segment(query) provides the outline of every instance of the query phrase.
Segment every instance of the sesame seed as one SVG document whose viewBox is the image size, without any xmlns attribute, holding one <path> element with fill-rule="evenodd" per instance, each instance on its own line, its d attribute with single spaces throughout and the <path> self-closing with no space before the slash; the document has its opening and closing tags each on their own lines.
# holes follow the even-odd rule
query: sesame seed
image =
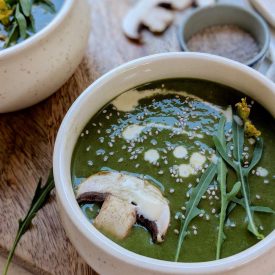
<svg viewBox="0 0 275 275">
<path fill-rule="evenodd" d="M 193 233 L 195 235 L 197 235 L 198 231 L 197 233 L 197 230 L 194 230 Z"/>
<path fill-rule="evenodd" d="M 179 230 L 175 229 L 174 228 L 174 233 L 178 235 L 179 234 Z"/>
<path fill-rule="evenodd" d="M 108 159 L 108 156 L 104 156 L 103 160 L 105 163 Z"/>
<path fill-rule="evenodd" d="M 205 220 L 210 220 L 210 217 L 207 213 L 205 217 L 207 219 Z"/>
<path fill-rule="evenodd" d="M 87 130 L 85 132 L 87 136 L 89 134 L 89 130 Z"/>
<path fill-rule="evenodd" d="M 119 158 L 118 162 L 122 162 L 124 159 L 123 158 Z"/>
<path fill-rule="evenodd" d="M 172 187 L 169 191 L 171 194 L 175 192 L 175 191 Z"/>
<path fill-rule="evenodd" d="M 93 161 L 92 160 L 88 160 L 88 166 L 93 166 Z"/>
<path fill-rule="evenodd" d="M 256 193 L 256 197 L 255 195 L 256 199 L 260 200 L 258 199 L 261 199 L 261 196 L 257 194 Z"/>
<path fill-rule="evenodd" d="M 234 228 L 235 226 L 236 228 L 236 225 L 233 221 L 230 225 L 230 227 Z"/>
<path fill-rule="evenodd" d="M 182 210 L 186 210 L 186 207 L 184 206 L 181 207 Z"/>
<path fill-rule="evenodd" d="M 216 213 L 216 209 L 214 207 L 211 212 L 213 213 L 211 214 L 215 214 Z"/>
<path fill-rule="evenodd" d="M 80 133 L 82 134 L 79 136 L 83 137 L 84 135 L 84 133 Z"/>
</svg>

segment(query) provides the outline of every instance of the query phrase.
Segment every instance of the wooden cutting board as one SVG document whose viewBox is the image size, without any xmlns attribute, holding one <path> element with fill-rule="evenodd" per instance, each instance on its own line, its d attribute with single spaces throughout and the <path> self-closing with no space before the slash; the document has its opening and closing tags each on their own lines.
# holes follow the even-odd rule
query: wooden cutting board
<svg viewBox="0 0 275 275">
<path fill-rule="evenodd" d="M 125 38 L 121 30 L 122 19 L 127 11 L 136 1 L 132 0 L 89 0 L 91 5 L 91 29 L 89 45 L 85 57 L 73 76 L 57 93 L 38 105 L 19 112 L 0 115 L 0 254 L 6 257 L 15 236 L 19 219 L 26 213 L 34 192 L 39 177 L 46 178 L 52 165 L 53 148 L 56 135 L 61 122 L 68 109 L 81 92 L 98 77 L 119 65 L 132 59 L 156 53 L 180 50 L 177 38 L 177 28 L 183 17 L 184 13 L 176 13 L 176 22 L 161 36 L 152 35 L 148 31 L 143 32 L 143 44 L 136 44 Z M 53 195 L 50 201 L 34 220 L 32 229 L 25 234 L 16 251 L 14 262 L 34 274 L 52 274 L 83 275 L 96 274 L 81 258 L 71 244 L 64 231 L 58 213 L 55 195 Z"/>
<path fill-rule="evenodd" d="M 54 143 L 58 128 L 66 112 L 73 102 L 82 91 L 97 78 L 111 69 L 127 61 L 143 56 L 160 52 L 175 51 L 179 50 L 176 26 L 171 27 L 163 36 L 154 36 L 144 31 L 144 42 L 141 46 L 131 42 L 124 37 L 121 30 L 121 21 L 127 10 L 136 1 L 126 0 L 91 0 L 91 29 L 89 45 L 85 58 L 69 81 L 53 96 L 41 103 L 31 108 L 15 113 L 0 115 L 0 254 L 6 257 L 15 236 L 18 224 L 17 220 L 26 213 L 34 192 L 39 177 L 46 178 L 52 164 L 52 156 Z M 96 274 L 83 261 L 72 246 L 63 229 L 58 213 L 55 195 L 53 195 L 50 201 L 34 220 L 32 229 L 25 234 L 16 251 L 14 261 L 34 274 Z M 180 13 L 177 20 L 181 20 Z"/>
</svg>

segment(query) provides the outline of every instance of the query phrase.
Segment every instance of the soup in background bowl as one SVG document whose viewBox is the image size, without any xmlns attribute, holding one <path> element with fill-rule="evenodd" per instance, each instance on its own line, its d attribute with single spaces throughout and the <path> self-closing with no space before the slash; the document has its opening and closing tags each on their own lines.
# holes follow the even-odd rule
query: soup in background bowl
<svg viewBox="0 0 275 275">
<path fill-rule="evenodd" d="M 56 142 L 54 156 L 54 169 L 59 205 L 64 226 L 71 240 L 85 260 L 97 271 L 104 274 L 123 274 L 129 272 L 136 274 L 204 274 L 227 273 L 239 271 L 255 274 L 263 270 L 263 262 L 267 274 L 274 270 L 272 259 L 274 252 L 274 233 L 270 233 L 274 227 L 273 213 L 259 214 L 262 224 L 258 224 L 259 229 L 253 232 L 256 238 L 247 231 L 245 219 L 246 215 L 242 206 L 234 210 L 227 220 L 225 231 L 227 238 L 222 247 L 220 259 L 216 261 L 216 244 L 219 222 L 220 200 L 219 186 L 216 179 L 209 182 L 199 205 L 204 211 L 188 225 L 188 234 L 179 250 L 178 262 L 174 262 L 179 235 L 181 231 L 178 213 L 184 215 L 195 186 L 200 185 L 204 175 L 210 175 L 212 164 L 217 162 L 212 138 L 219 129 L 219 119 L 224 116 L 226 142 L 231 146 L 230 127 L 236 103 L 245 97 L 240 91 L 260 104 L 246 100 L 253 105 L 251 120 L 262 131 L 266 149 L 271 153 L 273 149 L 272 138 L 274 134 L 271 104 L 275 97 L 273 84 L 255 71 L 232 61 L 203 54 L 191 54 L 173 53 L 153 56 L 133 61 L 112 71 L 98 80 L 83 93 L 70 109 L 61 126 Z M 126 179 L 123 184 L 129 187 L 125 182 L 145 181 L 140 197 L 127 188 L 128 193 L 134 198 L 132 207 L 125 205 L 125 211 L 138 207 L 136 219 L 127 220 L 130 225 L 122 239 L 114 236 L 110 226 L 104 229 L 104 215 L 100 222 L 98 216 L 110 206 L 110 199 L 103 198 L 102 184 L 97 191 L 96 200 L 104 203 L 100 211 L 96 211 L 99 205 L 82 196 L 90 187 L 85 183 L 90 175 L 91 183 L 99 183 L 98 179 L 103 179 L 107 185 L 115 178 L 114 182 Z M 272 197 L 272 166 L 267 154 L 263 154 L 263 158 L 254 172 L 253 180 L 249 178 L 249 182 L 254 185 L 250 193 L 252 202 L 262 199 L 261 204 L 274 209 Z M 165 212 L 169 204 L 170 220 L 164 215 L 155 223 L 155 227 L 145 222 L 156 214 L 141 198 L 151 198 L 162 206 L 161 214 Z M 97 220 L 96 226 L 103 224 L 103 232 L 116 242 L 112 241 L 97 230 L 91 223 L 93 219 Z M 252 150 L 252 143 L 258 139 L 250 137 L 250 141 L 244 149 L 243 156 Z M 117 186 L 110 186 L 114 196 L 123 198 L 124 191 L 120 189 L 115 193 Z M 230 168 L 231 188 L 236 180 Z M 271 178 L 260 173 L 269 170 Z M 267 237 L 255 244 L 264 233 Z M 75 195 L 82 206 L 82 212 L 76 201 Z M 111 221 L 111 216 L 106 216 L 107 223 Z M 137 220 L 143 227 L 134 224 Z M 125 230 L 120 226 L 119 233 Z M 266 107 L 267 112 L 259 105 Z M 127 232 L 131 226 L 131 233 Z"/>
</svg>

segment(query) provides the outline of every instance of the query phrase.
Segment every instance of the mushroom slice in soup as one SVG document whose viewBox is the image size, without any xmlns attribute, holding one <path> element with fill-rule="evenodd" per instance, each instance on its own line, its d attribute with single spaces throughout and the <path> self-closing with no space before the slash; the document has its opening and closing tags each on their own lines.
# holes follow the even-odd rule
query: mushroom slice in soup
<svg viewBox="0 0 275 275">
<path fill-rule="evenodd" d="M 136 221 L 136 213 L 135 206 L 115 196 L 109 195 L 104 202 L 100 211 L 94 221 L 94 225 L 98 228 L 108 232 L 119 239 L 125 238 Z"/>
<path fill-rule="evenodd" d="M 136 211 L 136 221 L 148 229 L 152 236 L 153 242 L 162 242 L 166 233 L 170 220 L 170 210 L 168 201 L 163 196 L 159 189 L 152 185 L 149 181 L 141 179 L 137 177 L 117 172 L 98 172 L 85 180 L 84 182 L 79 185 L 76 196 L 78 203 L 80 204 L 92 202 L 104 202 L 109 195 L 114 196 L 133 205 Z"/>
</svg>

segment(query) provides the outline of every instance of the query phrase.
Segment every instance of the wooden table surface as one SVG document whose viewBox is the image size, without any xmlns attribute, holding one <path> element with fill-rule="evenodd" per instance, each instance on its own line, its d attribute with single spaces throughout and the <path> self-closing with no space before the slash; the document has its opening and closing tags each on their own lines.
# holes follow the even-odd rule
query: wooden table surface
<svg viewBox="0 0 275 275">
<path fill-rule="evenodd" d="M 143 32 L 144 43 L 139 45 L 127 40 L 121 32 L 121 21 L 128 9 L 135 1 L 131 0 L 89 0 L 91 5 L 91 30 L 89 44 L 85 57 L 75 73 L 63 87 L 47 100 L 31 108 L 15 113 L 0 115 L 0 254 L 5 257 L 12 244 L 18 225 L 17 220 L 26 213 L 39 177 L 46 178 L 52 164 L 52 157 L 55 138 L 62 119 L 73 102 L 86 87 L 96 79 L 113 68 L 127 61 L 143 56 L 156 53 L 179 50 L 177 35 L 177 26 L 182 19 L 182 13 L 177 13 L 176 23 L 172 26 L 161 36 L 155 36 L 147 32 Z M 14 261 L 29 271 L 34 274 L 96 274 L 78 255 L 66 236 L 61 224 L 57 209 L 55 194 L 34 220 L 32 229 L 25 234 L 16 251 Z"/>
</svg>

